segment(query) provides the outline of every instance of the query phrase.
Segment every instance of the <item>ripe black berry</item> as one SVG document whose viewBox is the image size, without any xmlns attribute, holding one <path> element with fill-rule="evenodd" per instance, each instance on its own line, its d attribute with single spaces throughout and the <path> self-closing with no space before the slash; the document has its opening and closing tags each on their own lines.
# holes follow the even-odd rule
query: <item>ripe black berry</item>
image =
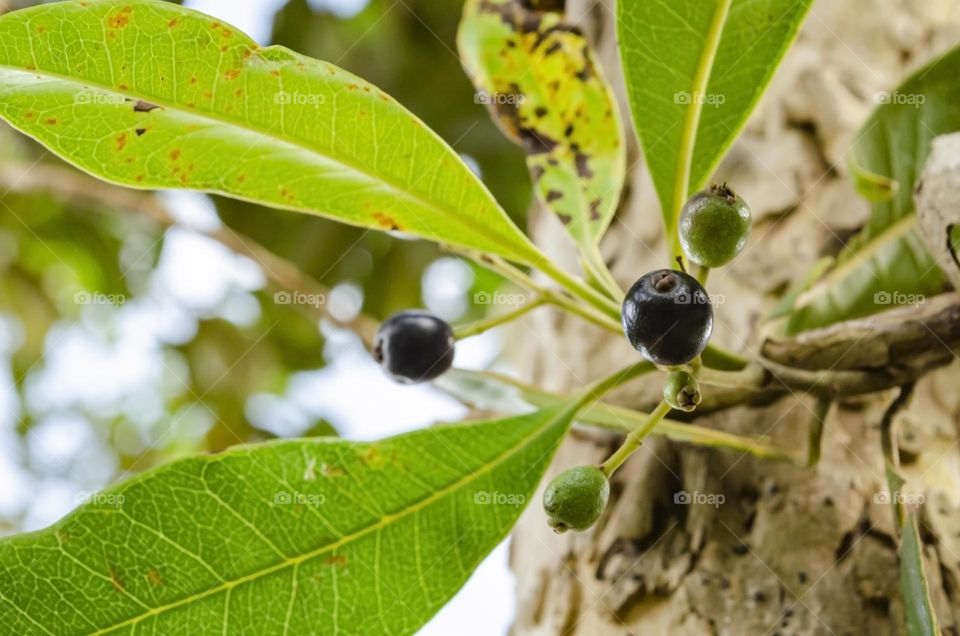
<svg viewBox="0 0 960 636">
<path fill-rule="evenodd" d="M 411 310 L 394 314 L 382 323 L 378 331 L 373 357 L 395 381 L 407 384 L 421 382 L 436 378 L 449 369 L 453 362 L 455 341 L 453 332 L 449 324 L 428 312 Z"/>
<path fill-rule="evenodd" d="M 692 196 L 684 205 L 681 211 L 679 226 L 680 241 L 684 252 L 691 261 L 705 267 L 719 267 L 729 262 L 739 254 L 745 246 L 751 226 L 751 213 L 744 200 L 725 184 L 721 186 L 715 185 Z"/>
<path fill-rule="evenodd" d="M 556 532 L 561 533 L 569 529 L 584 530 L 592 526 L 604 511 L 609 497 L 609 483 L 605 474 L 596 466 L 581 466 L 564 471 L 549 483 L 543 494 L 543 505 L 549 524 Z"/>
<path fill-rule="evenodd" d="M 713 311 L 708 297 L 702 285 L 693 277 L 683 272 L 672 270 L 657 270 L 644 275 L 628 291 L 622 306 L 622 324 L 628 340 L 644 357 L 656 364 L 666 366 L 682 365 L 696 358 L 705 348 L 711 335 L 713 326 Z"/>
</svg>

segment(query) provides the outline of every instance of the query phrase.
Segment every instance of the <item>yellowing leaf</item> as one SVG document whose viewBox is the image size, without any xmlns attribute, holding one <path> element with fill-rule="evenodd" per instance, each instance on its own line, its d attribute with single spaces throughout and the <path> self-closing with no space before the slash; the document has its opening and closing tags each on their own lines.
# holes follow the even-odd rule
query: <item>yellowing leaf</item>
<svg viewBox="0 0 960 636">
<path fill-rule="evenodd" d="M 625 174 L 625 153 L 622 124 L 616 102 L 585 36 L 565 20 L 562 12 L 534 10 L 520 0 L 467 0 L 458 34 L 458 45 L 463 62 L 477 89 L 478 99 L 486 103 L 503 131 L 527 151 L 527 162 L 539 199 L 556 214 L 579 245 L 591 254 L 615 214 Z"/>
</svg>

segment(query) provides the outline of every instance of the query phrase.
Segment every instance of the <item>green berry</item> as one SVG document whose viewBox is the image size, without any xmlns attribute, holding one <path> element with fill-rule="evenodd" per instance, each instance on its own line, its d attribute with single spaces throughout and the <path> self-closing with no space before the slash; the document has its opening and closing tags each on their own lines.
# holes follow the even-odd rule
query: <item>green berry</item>
<svg viewBox="0 0 960 636">
<path fill-rule="evenodd" d="M 681 370 L 670 373 L 663 389 L 663 398 L 671 408 L 686 412 L 692 412 L 701 401 L 701 395 L 698 382 L 690 373 Z"/>
<path fill-rule="evenodd" d="M 586 530 L 594 524 L 604 511 L 609 497 L 609 483 L 605 474 L 597 466 L 580 466 L 568 470 L 560 474 L 549 483 L 543 495 L 543 506 L 548 518 L 549 525 L 559 534 L 569 529 L 578 530 Z"/>
<path fill-rule="evenodd" d="M 712 268 L 724 265 L 737 256 L 745 248 L 751 225 L 751 213 L 744 200 L 725 184 L 721 186 L 715 185 L 692 196 L 684 205 L 681 212 L 679 229 L 681 245 L 685 254 L 690 260 L 699 265 Z"/>
</svg>

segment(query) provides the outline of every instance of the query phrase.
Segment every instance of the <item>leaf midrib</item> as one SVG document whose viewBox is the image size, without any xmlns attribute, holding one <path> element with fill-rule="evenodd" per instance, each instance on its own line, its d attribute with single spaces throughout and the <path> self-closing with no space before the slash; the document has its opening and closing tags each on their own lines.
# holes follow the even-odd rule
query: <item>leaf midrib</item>
<svg viewBox="0 0 960 636">
<path fill-rule="evenodd" d="M 714 14 L 708 31 L 704 40 L 704 46 L 693 79 L 690 102 L 681 132 L 681 141 L 677 159 L 672 207 L 669 214 L 673 228 L 677 225 L 679 212 L 686 200 L 690 185 L 690 179 L 698 129 L 703 106 L 702 99 L 705 95 L 716 57 L 733 0 L 717 0 Z M 671 228 L 671 234 L 676 235 L 676 230 Z M 670 244 L 669 249 L 675 248 Z"/>
<path fill-rule="evenodd" d="M 505 452 L 486 463 L 477 470 L 396 513 L 384 515 L 377 521 L 341 537 L 334 542 L 293 557 L 286 558 L 276 564 L 218 584 L 202 592 L 156 607 L 94 632 L 90 632 L 89 636 L 105 634 L 136 624 L 149 617 L 159 615 L 165 612 L 209 597 L 310 560 L 337 549 L 381 529 L 394 522 L 416 513 L 492 471 L 521 451 L 527 448 L 532 441 L 557 424 L 576 406 L 567 405 L 519 441 Z"/>
<path fill-rule="evenodd" d="M 349 170 L 374 183 L 384 184 L 400 198 L 410 199 L 446 218 L 456 219 L 460 223 L 495 244 L 502 244 L 503 236 L 487 231 L 487 225 L 475 221 L 471 215 L 461 214 L 457 211 L 438 206 L 429 200 L 411 192 L 392 180 L 372 173 L 350 162 L 332 156 L 295 138 L 272 131 L 261 130 L 217 112 L 202 108 L 189 109 L 169 100 L 133 90 L 122 90 L 97 81 L 77 78 L 47 69 L 29 69 L 0 63 L 0 68 L 29 76 L 41 76 L 71 84 L 96 88 L 116 95 L 138 99 L 185 115 L 208 119 L 214 122 L 240 129 L 250 134 L 275 140 L 315 155 Z M 527 254 L 514 254 L 515 258 L 523 257 L 529 265 L 534 265 L 539 258 L 539 251 L 517 230 L 515 238 L 526 248 Z M 481 182 L 480 189 L 493 204 L 492 208 L 505 216 Z M 318 210 L 293 206 L 281 206 L 313 213 Z M 232 198 L 244 198 L 231 192 L 222 193 Z M 326 213 L 326 217 L 343 220 L 335 214 Z M 137 187 L 123 182 L 125 187 Z M 437 137 L 439 143 L 446 144 L 441 138 Z M 267 47 L 259 50 L 266 51 L 274 47 Z M 507 225 L 513 223 L 506 217 Z M 15 126 L 27 135 L 31 134 Z M 72 159 L 62 157 L 72 163 Z M 429 127 L 423 126 L 430 132 Z"/>
</svg>

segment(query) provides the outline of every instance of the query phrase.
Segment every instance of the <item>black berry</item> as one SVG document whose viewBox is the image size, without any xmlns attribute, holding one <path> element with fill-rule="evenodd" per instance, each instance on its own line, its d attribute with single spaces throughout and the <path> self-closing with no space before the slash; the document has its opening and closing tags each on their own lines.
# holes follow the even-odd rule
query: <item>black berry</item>
<svg viewBox="0 0 960 636">
<path fill-rule="evenodd" d="M 695 278 L 683 272 L 672 270 L 657 270 L 644 275 L 628 291 L 622 306 L 622 324 L 628 340 L 644 357 L 658 365 L 669 366 L 682 365 L 696 358 L 705 348 L 711 335 L 713 326 L 713 310 L 705 290 Z"/>
<path fill-rule="evenodd" d="M 609 483 L 605 474 L 596 466 L 581 466 L 564 471 L 549 483 L 543 494 L 543 505 L 549 524 L 556 532 L 561 533 L 569 529 L 584 530 L 592 526 L 604 511 L 609 497 Z"/>
<path fill-rule="evenodd" d="M 428 312 L 411 310 L 394 314 L 382 323 L 378 331 L 373 357 L 394 380 L 408 384 L 431 380 L 443 374 L 453 364 L 455 337 L 449 324 Z"/>
<path fill-rule="evenodd" d="M 681 211 L 679 226 L 680 241 L 684 252 L 691 261 L 705 267 L 719 267 L 729 262 L 741 252 L 746 244 L 751 226 L 751 213 L 745 201 L 725 185 L 719 186 L 715 185 L 692 196 L 684 205 Z"/>
</svg>

